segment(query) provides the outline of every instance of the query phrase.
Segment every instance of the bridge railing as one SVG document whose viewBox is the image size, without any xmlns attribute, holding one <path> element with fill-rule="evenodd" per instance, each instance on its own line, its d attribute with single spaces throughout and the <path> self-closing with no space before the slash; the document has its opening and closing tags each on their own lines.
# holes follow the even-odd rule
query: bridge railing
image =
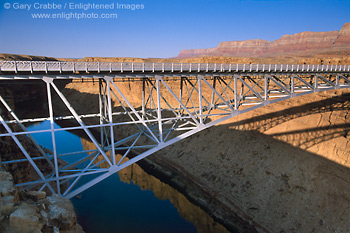
<svg viewBox="0 0 350 233">
<path fill-rule="evenodd" d="M 231 64 L 209 63 L 145 63 L 123 62 L 78 62 L 44 61 L 0 61 L 0 71 L 17 73 L 18 72 L 47 72 L 45 73 L 54 72 L 87 72 L 139 72 L 350 72 L 350 65 L 332 65 L 288 64 Z"/>
</svg>

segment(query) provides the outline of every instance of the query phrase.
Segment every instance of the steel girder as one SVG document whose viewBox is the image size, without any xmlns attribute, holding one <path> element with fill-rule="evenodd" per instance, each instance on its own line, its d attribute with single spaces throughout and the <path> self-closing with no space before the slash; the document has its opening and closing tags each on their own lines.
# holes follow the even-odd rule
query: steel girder
<svg viewBox="0 0 350 233">
<path fill-rule="evenodd" d="M 33 167 L 36 174 L 31 180 L 15 184 L 19 188 L 46 190 L 71 198 L 124 168 L 166 147 L 235 116 L 266 105 L 287 99 L 320 91 L 350 87 L 349 72 L 333 74 L 299 74 L 295 73 L 285 74 L 270 72 L 266 74 L 244 72 L 238 74 L 224 73 L 217 75 L 209 74 L 171 75 L 153 74 L 142 77 L 128 84 L 133 86 L 129 90 L 125 88 L 125 77 L 118 75 L 84 75 L 88 80 L 97 79 L 95 87 L 99 95 L 92 95 L 84 101 L 94 101 L 99 102 L 93 112 L 87 112 L 74 103 L 75 99 L 71 99 L 55 85 L 63 76 L 33 76 L 34 80 L 40 79 L 45 84 L 47 100 L 47 116 L 33 119 L 20 119 L 4 98 L 0 96 L 3 107 L 0 117 L 1 127 L 0 138 L 11 138 L 20 149 L 24 156 L 2 160 L 2 164 L 10 164 L 28 163 Z M 67 153 L 59 153 L 55 135 L 61 131 L 78 131 L 93 144 L 93 148 Z M 52 151 L 44 151 L 35 141 L 32 135 L 48 133 L 52 143 Z M 28 131 L 25 124 L 44 121 L 50 121 L 50 127 L 42 130 Z M 33 144 L 35 149 L 27 149 L 27 143 L 23 143 L 23 138 Z M 63 106 L 65 115 L 57 110 L 56 105 Z M 59 127 L 55 125 L 69 120 L 69 124 L 64 124 Z M 16 81 L 17 76 L 13 75 L 12 81 Z M 72 156 L 75 160 L 68 160 Z"/>
</svg>

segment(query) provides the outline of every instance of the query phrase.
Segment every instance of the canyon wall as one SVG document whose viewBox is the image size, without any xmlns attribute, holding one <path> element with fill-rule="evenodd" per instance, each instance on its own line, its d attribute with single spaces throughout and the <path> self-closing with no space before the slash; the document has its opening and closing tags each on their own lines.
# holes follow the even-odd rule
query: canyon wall
<svg viewBox="0 0 350 233">
<path fill-rule="evenodd" d="M 275 41 L 259 40 L 261 39 L 241 41 L 230 41 L 219 43 L 218 47 L 206 49 L 190 49 L 181 51 L 177 58 L 183 59 L 184 58 L 207 56 L 220 56 L 243 57 L 260 57 L 283 56 L 310 56 L 321 54 L 350 54 L 350 23 L 345 23 L 340 31 L 320 32 L 303 32 L 292 35 L 285 35 Z"/>
</svg>

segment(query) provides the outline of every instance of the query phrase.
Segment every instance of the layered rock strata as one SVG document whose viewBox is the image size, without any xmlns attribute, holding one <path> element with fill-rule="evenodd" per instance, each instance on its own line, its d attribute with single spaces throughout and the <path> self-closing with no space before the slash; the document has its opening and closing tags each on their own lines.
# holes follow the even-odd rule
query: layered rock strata
<svg viewBox="0 0 350 233">
<path fill-rule="evenodd" d="M 206 49 L 190 49 L 181 51 L 177 58 L 185 58 L 207 56 L 220 56 L 243 57 L 265 57 L 289 55 L 297 56 L 306 55 L 312 55 L 328 53 L 346 53 L 350 54 L 350 23 L 345 23 L 340 31 L 320 32 L 303 32 L 292 35 L 285 35 L 275 41 L 259 40 L 261 39 L 241 41 L 230 41 L 219 43 L 218 47 Z"/>
</svg>

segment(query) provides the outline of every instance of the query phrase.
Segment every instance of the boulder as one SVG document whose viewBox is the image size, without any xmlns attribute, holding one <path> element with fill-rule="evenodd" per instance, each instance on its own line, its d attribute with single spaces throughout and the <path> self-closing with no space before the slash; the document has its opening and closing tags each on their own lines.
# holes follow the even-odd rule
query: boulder
<svg viewBox="0 0 350 233">
<path fill-rule="evenodd" d="M 13 212 L 14 205 L 17 201 L 17 193 L 13 182 L 13 178 L 11 174 L 7 172 L 3 171 L 0 171 L 0 220 L 1 220 L 6 217 Z"/>
<path fill-rule="evenodd" d="M 76 224 L 77 220 L 74 208 L 71 202 L 67 199 L 55 194 L 55 195 L 50 196 L 43 200 L 41 201 L 47 206 L 46 210 L 41 211 L 43 216 L 47 216 L 48 225 L 59 228 L 61 230 L 66 230 L 70 229 Z"/>
<path fill-rule="evenodd" d="M 32 191 L 26 192 L 28 191 L 23 191 L 19 194 L 21 198 L 21 200 L 28 200 L 28 199 L 33 201 L 36 202 L 45 198 L 46 198 L 46 192 L 42 191 Z"/>
<path fill-rule="evenodd" d="M 0 195 L 1 197 L 5 196 L 14 195 L 16 190 L 13 182 L 13 178 L 11 174 L 7 172 L 3 171 L 0 171 Z"/>
<path fill-rule="evenodd" d="M 15 204 L 15 200 L 14 196 L 11 195 L 9 196 L 0 197 L 0 220 L 1 220 L 6 217 L 13 212 L 14 204 Z"/>
<path fill-rule="evenodd" d="M 40 232 L 43 227 L 43 225 L 41 221 L 40 220 L 40 216 L 38 212 L 38 208 L 35 205 L 26 203 L 21 203 L 17 210 L 12 213 L 9 218 L 10 228 L 15 231 L 23 233 L 25 233 Z"/>
</svg>

